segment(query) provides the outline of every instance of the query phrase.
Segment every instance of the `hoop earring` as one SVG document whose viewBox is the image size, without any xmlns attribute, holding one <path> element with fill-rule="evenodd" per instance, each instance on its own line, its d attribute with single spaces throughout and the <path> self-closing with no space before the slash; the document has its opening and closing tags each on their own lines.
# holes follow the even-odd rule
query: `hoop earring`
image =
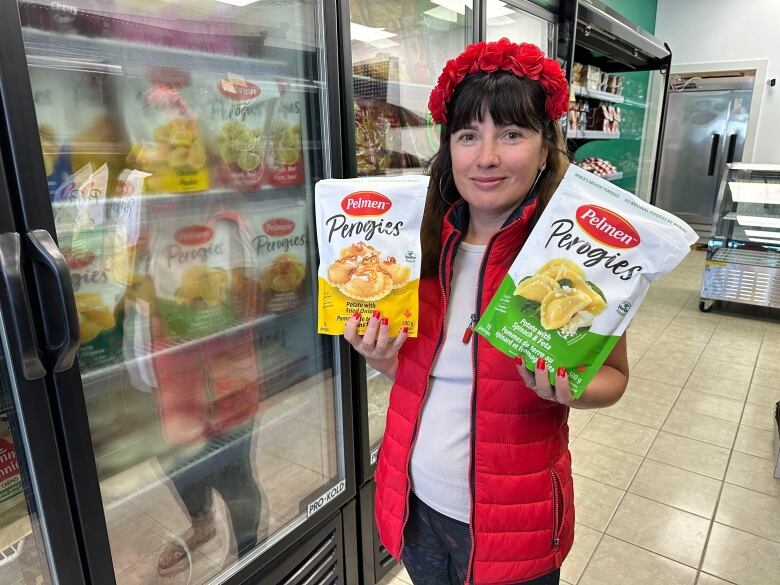
<svg viewBox="0 0 780 585">
<path fill-rule="evenodd" d="M 452 170 L 447 170 L 441 175 L 439 180 L 440 196 L 447 206 L 451 206 L 453 204 L 450 202 L 444 197 L 443 192 L 442 180 L 443 180 L 447 173 L 451 174 Z"/>
<path fill-rule="evenodd" d="M 539 170 L 530 190 L 529 191 L 527 196 L 531 195 L 534 191 L 541 176 L 545 169 L 546 168 L 543 168 Z"/>
</svg>

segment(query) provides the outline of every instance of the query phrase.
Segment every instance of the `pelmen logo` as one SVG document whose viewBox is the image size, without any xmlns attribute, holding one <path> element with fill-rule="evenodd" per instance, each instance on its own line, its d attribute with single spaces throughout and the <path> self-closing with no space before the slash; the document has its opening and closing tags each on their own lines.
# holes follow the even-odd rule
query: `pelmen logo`
<svg viewBox="0 0 780 585">
<path fill-rule="evenodd" d="M 191 225 L 179 229 L 175 234 L 175 239 L 179 244 L 187 246 L 195 246 L 204 244 L 213 238 L 214 232 L 210 227 L 203 225 Z"/>
<path fill-rule="evenodd" d="M 74 252 L 70 250 L 63 250 L 63 253 L 67 261 L 68 267 L 72 270 L 82 270 L 92 264 L 95 257 L 94 255 L 87 252 Z"/>
<path fill-rule="evenodd" d="M 218 88 L 222 95 L 234 101 L 247 101 L 255 98 L 260 95 L 261 90 L 257 85 L 240 78 L 233 77 L 225 80 L 220 81 Z"/>
<path fill-rule="evenodd" d="M 584 205 L 577 208 L 576 217 L 578 225 L 589 235 L 598 242 L 610 247 L 624 249 L 632 248 L 640 244 L 640 236 L 633 226 L 621 216 L 605 208 L 594 205 Z"/>
<path fill-rule="evenodd" d="M 295 228 L 295 223 L 289 219 L 281 218 L 274 218 L 265 222 L 262 226 L 263 231 L 269 236 L 278 237 L 288 236 Z"/>
<path fill-rule="evenodd" d="M 344 212 L 351 216 L 378 216 L 383 214 L 390 210 L 392 203 L 390 199 L 381 193 L 370 191 L 359 191 L 350 194 L 343 198 L 341 202 L 341 207 Z"/>
</svg>

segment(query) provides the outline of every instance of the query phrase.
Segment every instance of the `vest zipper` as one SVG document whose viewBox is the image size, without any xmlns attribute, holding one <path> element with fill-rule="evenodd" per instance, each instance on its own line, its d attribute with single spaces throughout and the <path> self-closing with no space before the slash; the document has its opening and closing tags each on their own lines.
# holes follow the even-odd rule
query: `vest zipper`
<svg viewBox="0 0 780 585">
<path fill-rule="evenodd" d="M 472 338 L 473 334 L 477 321 L 477 314 L 473 313 L 470 317 L 469 323 L 464 333 L 462 340 L 464 344 L 468 344 Z"/>
<path fill-rule="evenodd" d="M 447 267 L 441 267 L 444 259 L 449 251 L 451 243 L 454 237 L 461 233 L 456 231 L 450 235 L 442 249 L 439 263 L 440 269 L 439 281 L 444 305 L 444 310 L 440 332 L 431 365 L 428 371 L 424 393 L 420 408 L 418 412 L 406 464 L 407 472 L 407 483 L 404 516 L 401 533 L 401 540 L 399 552 L 399 559 L 402 555 L 405 542 L 405 528 L 408 521 L 409 513 L 409 501 L 411 489 L 411 459 L 418 434 L 422 412 L 430 390 L 430 380 L 431 374 L 437 359 L 445 337 L 446 312 L 447 308 L 447 299 L 445 287 L 445 276 L 444 272 Z"/>
<path fill-rule="evenodd" d="M 560 535 L 562 528 L 562 509 L 565 505 L 563 492 L 560 480 L 554 469 L 550 469 L 553 491 L 553 531 L 552 546 L 555 551 L 559 551 L 560 539 Z"/>
<path fill-rule="evenodd" d="M 469 429 L 470 463 L 470 479 L 469 483 L 470 503 L 470 510 L 469 529 L 472 544 L 467 567 L 464 585 L 469 585 L 471 581 L 475 556 L 476 543 L 474 526 L 475 510 L 474 492 L 475 488 L 475 463 L 474 448 L 476 440 L 475 436 L 474 421 L 476 417 L 476 397 L 478 366 L 478 343 L 471 335 L 472 351 L 472 380 L 471 409 Z M 481 314 L 481 301 L 484 277 L 491 248 L 502 232 L 507 230 L 524 219 L 520 217 L 498 230 L 490 239 L 484 251 L 477 282 L 477 293 L 475 301 L 475 312 L 472 316 L 474 327 Z"/>
</svg>

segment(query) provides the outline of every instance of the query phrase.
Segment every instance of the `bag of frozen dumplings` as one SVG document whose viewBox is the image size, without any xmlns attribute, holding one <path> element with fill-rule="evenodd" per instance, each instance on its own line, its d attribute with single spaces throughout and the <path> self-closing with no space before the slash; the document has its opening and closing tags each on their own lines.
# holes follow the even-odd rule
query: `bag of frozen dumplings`
<svg viewBox="0 0 780 585">
<path fill-rule="evenodd" d="M 517 256 L 504 280 L 477 324 L 476 331 L 502 352 L 512 357 L 522 356 L 531 369 L 543 357 L 551 376 L 560 366 L 567 370 L 570 387 L 575 397 L 580 397 L 625 330 L 645 296 L 651 282 L 671 271 L 687 254 L 698 237 L 691 227 L 676 217 L 647 203 L 603 179 L 572 165 Z"/>
<path fill-rule="evenodd" d="M 391 336 L 395 336 L 406 326 L 410 337 L 416 337 L 418 317 L 418 293 L 421 261 L 420 228 L 429 177 L 420 175 L 350 179 L 330 179 L 319 181 L 315 188 L 316 214 L 320 260 L 318 275 L 318 332 L 322 334 L 341 335 L 348 320 L 357 312 L 363 314 L 357 332 L 362 334 L 373 312 L 378 311 L 389 320 Z"/>
</svg>

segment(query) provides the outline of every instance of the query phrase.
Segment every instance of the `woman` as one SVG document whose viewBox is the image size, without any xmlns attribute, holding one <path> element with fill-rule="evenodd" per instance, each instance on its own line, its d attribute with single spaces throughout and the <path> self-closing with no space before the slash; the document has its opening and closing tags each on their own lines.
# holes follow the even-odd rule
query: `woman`
<svg viewBox="0 0 780 585">
<path fill-rule="evenodd" d="M 404 332 L 391 340 L 388 321 L 375 313 L 362 337 L 356 334 L 359 314 L 346 325 L 345 338 L 374 368 L 394 378 L 384 438 L 376 472 L 376 519 L 380 537 L 391 554 L 402 559 L 415 585 L 449 583 L 548 585 L 559 583 L 559 570 L 573 543 L 574 511 L 567 420 L 569 408 L 600 408 L 618 401 L 629 378 L 624 337 L 579 400 L 573 400 L 564 370 L 558 370 L 552 386 L 543 359 L 530 372 L 521 358 L 514 362 L 472 331 L 569 165 L 558 121 L 568 105 L 568 87 L 558 64 L 532 45 L 502 41 L 472 45 L 445 67 L 429 103 L 435 121 L 442 123 L 440 148 L 433 161 L 422 230 L 423 270 L 420 287 L 420 321 L 418 338 L 407 340 Z"/>
</svg>

